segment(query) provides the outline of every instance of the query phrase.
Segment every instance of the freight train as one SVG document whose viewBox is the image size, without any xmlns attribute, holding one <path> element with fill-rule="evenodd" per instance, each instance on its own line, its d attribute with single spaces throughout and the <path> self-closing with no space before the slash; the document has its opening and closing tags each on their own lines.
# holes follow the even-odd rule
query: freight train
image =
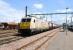
<svg viewBox="0 0 73 50">
<path fill-rule="evenodd" d="M 68 30 L 73 31 L 73 22 L 69 24 L 68 25 Z"/>
<path fill-rule="evenodd" d="M 52 23 L 51 25 L 51 22 L 48 22 L 44 20 L 38 18 L 32 17 L 24 17 L 26 18 L 22 18 L 20 23 L 18 25 L 18 32 L 24 35 L 29 35 L 34 34 L 40 32 L 46 31 L 51 29 L 56 28 L 56 25 Z"/>
<path fill-rule="evenodd" d="M 0 23 L 0 29 L 5 30 L 14 29 L 18 29 L 18 23 L 11 23 L 4 22 Z"/>
</svg>

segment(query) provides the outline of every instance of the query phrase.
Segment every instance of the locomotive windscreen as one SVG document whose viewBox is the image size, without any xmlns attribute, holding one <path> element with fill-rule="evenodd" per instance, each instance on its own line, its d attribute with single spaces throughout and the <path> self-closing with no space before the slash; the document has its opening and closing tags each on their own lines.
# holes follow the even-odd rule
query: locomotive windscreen
<svg viewBox="0 0 73 50">
<path fill-rule="evenodd" d="M 23 18 L 21 22 L 30 22 L 32 20 L 29 18 L 25 18 L 24 20 Z"/>
</svg>

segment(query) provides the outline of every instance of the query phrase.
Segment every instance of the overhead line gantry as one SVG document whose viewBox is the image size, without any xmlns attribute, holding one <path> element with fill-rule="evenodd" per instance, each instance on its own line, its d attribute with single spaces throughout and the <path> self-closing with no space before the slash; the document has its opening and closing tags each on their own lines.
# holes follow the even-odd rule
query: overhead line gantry
<svg viewBox="0 0 73 50">
<path fill-rule="evenodd" d="M 73 12 L 65 12 L 63 13 L 48 13 L 36 14 L 29 14 L 32 15 L 52 15 L 63 14 L 73 14 Z"/>
</svg>

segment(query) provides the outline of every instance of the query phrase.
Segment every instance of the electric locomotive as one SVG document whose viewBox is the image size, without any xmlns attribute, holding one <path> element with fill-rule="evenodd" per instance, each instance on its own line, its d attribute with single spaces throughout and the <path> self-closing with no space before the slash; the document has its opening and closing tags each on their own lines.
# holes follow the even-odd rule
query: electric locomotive
<svg viewBox="0 0 73 50">
<path fill-rule="evenodd" d="M 24 17 L 26 18 L 22 18 L 22 19 L 18 26 L 19 28 L 18 27 L 18 32 L 24 35 L 35 34 L 36 32 L 40 32 L 45 31 L 49 29 L 49 25 L 47 21 L 39 19 L 40 18 L 30 17 Z"/>
</svg>

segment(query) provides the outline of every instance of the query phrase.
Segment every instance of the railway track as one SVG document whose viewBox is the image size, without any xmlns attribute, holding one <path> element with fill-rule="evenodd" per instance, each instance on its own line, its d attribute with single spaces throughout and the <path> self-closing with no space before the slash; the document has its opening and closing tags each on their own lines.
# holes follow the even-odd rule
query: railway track
<svg viewBox="0 0 73 50">
<path fill-rule="evenodd" d="M 56 32 L 58 32 L 57 30 L 56 32 L 52 31 L 50 34 L 46 34 L 46 35 L 42 36 L 41 37 L 27 44 L 27 45 L 24 45 L 16 50 L 35 50 L 38 49 L 56 34 Z M 51 34 L 51 33 L 53 33 Z M 40 43 L 40 42 L 42 42 Z M 29 48 L 31 48 L 29 49 Z M 32 38 L 33 39 L 33 38 Z M 32 46 L 32 47 L 31 47 Z M 32 48 L 33 47 L 33 48 Z"/>
<path fill-rule="evenodd" d="M 6 37 L 18 34 L 16 33 L 3 33 L 5 34 L 0 34 L 0 38 Z"/>
<path fill-rule="evenodd" d="M 40 50 L 40 48 L 41 48 L 45 45 L 49 46 L 46 44 L 49 44 L 48 40 L 49 42 L 49 40 L 54 38 L 54 37 L 57 33 L 59 30 L 58 31 L 57 29 L 52 31 L 46 32 L 45 32 L 41 34 L 34 35 L 26 38 L 18 36 L 11 36 L 6 38 L 2 38 L 0 41 L 1 43 L 0 44 L 1 48 L 0 49 L 5 50 L 6 49 L 11 50 L 9 49 L 16 50 Z M 7 45 L 2 45 L 5 44 Z M 11 43 L 12 42 L 14 43 Z"/>
<path fill-rule="evenodd" d="M 10 36 L 5 38 L 0 38 L 0 45 L 7 44 L 11 42 L 12 42 L 22 39 L 24 37 L 14 36 Z"/>
<path fill-rule="evenodd" d="M 3 30 L 1 31 L 0 29 L 0 38 L 6 37 L 18 34 L 17 30 L 5 30 L 7 31 Z M 3 31 L 3 32 L 2 33 L 2 31 Z"/>
<path fill-rule="evenodd" d="M 0 34 L 10 33 L 13 32 L 17 32 L 17 30 L 0 30 Z"/>
<path fill-rule="evenodd" d="M 11 42 L 16 41 L 25 37 L 17 36 L 14 35 L 18 33 L 7 33 L 5 34 L 0 35 L 0 45 L 6 44 Z M 34 41 L 37 41 L 47 36 L 48 35 L 50 34 L 48 34 Z M 33 43 L 32 41 L 31 45 Z M 50 35 L 50 37 L 51 37 L 51 36 Z"/>
<path fill-rule="evenodd" d="M 6 44 L 11 42 L 24 38 L 20 36 L 14 36 L 18 34 L 18 33 L 14 31 L 15 32 L 13 32 L 9 30 L 10 31 L 6 30 L 8 31 L 2 32 L 0 34 L 0 45 Z"/>
</svg>

